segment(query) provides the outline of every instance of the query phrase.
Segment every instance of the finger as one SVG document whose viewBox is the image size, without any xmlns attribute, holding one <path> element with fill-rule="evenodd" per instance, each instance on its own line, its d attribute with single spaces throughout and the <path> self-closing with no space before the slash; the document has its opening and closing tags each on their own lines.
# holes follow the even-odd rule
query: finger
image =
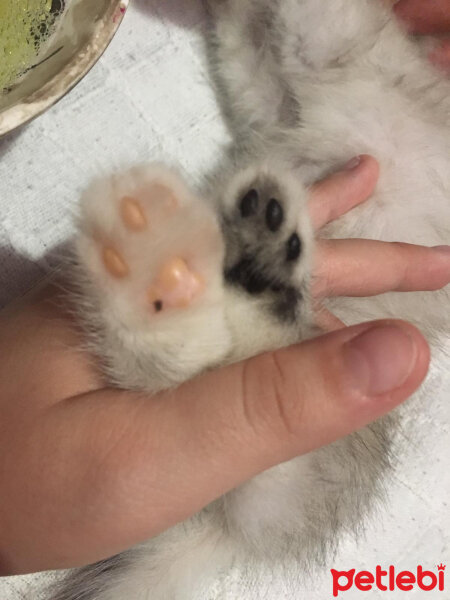
<svg viewBox="0 0 450 600">
<path fill-rule="evenodd" d="M 396 14 L 404 21 L 411 32 L 419 34 L 434 34 L 450 32 L 450 0 L 400 0 L 394 7 Z"/>
<path fill-rule="evenodd" d="M 314 309 L 314 321 L 321 331 L 326 332 L 336 331 L 345 328 L 345 324 L 331 312 L 321 305 L 317 305 Z"/>
<path fill-rule="evenodd" d="M 314 274 L 313 293 L 314 297 L 347 296 L 359 297 L 376 295 L 391 291 L 433 291 L 441 288 L 450 283 L 450 247 L 431 248 L 403 243 L 389 243 L 370 240 L 348 239 L 346 240 L 320 240 L 316 250 L 316 265 Z"/>
<path fill-rule="evenodd" d="M 311 188 L 310 205 L 310 213 L 314 229 L 319 229 L 329 222 L 333 221 L 368 199 L 373 192 L 379 176 L 379 165 L 373 157 L 363 155 L 354 159 L 341 171 L 316 184 Z"/>
<path fill-rule="evenodd" d="M 409 396 L 424 379 L 429 363 L 429 351 L 426 341 L 414 327 L 403 322 L 383 321 L 349 328 L 201 376 L 176 390 L 150 398 L 117 391 L 100 391 L 50 409 L 39 423 L 21 429 L 25 443 L 14 444 L 15 456 L 3 457 L 2 476 L 8 478 L 8 486 L 2 486 L 2 512 L 0 553 L 11 572 L 67 567 L 98 560 L 151 537 L 193 514 L 212 501 L 262 471 L 348 434 L 390 410 Z M 42 472 L 47 473 L 45 490 L 32 483 L 33 477 L 41 477 Z M 21 473 L 30 462 L 38 466 L 25 481 Z M 11 530 L 11 523 L 22 523 L 23 533 Z"/>
<path fill-rule="evenodd" d="M 444 71 L 450 74 L 450 40 L 445 40 L 434 50 L 430 54 L 430 59 L 436 66 L 440 68 Z"/>
</svg>

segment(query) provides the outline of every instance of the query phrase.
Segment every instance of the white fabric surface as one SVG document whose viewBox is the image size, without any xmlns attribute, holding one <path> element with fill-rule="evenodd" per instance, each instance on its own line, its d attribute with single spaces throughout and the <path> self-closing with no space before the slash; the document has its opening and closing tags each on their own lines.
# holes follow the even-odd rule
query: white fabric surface
<svg viewBox="0 0 450 600">
<path fill-rule="evenodd" d="M 49 112 L 20 131 L 0 141 L 0 306 L 24 293 L 46 273 L 59 245 L 69 237 L 72 229 L 72 214 L 81 191 L 92 177 L 132 163 L 160 159 L 179 163 L 193 176 L 203 173 L 220 154 L 220 147 L 227 138 L 209 82 L 199 31 L 204 19 L 200 0 L 135 0 L 111 46 L 99 63 L 78 87 Z M 311 579 L 299 584 L 293 568 L 291 578 L 265 573 L 261 586 L 244 593 L 236 591 L 240 574 L 238 566 L 226 581 L 226 591 L 218 592 L 214 597 L 228 600 L 269 598 L 275 600 L 291 599 L 324 600 L 332 597 L 330 568 L 374 571 L 377 564 L 413 570 L 419 563 L 431 569 L 441 562 L 450 563 L 450 475 L 448 470 L 450 409 L 448 378 L 430 401 L 430 411 L 421 429 L 423 436 L 412 444 L 392 483 L 389 502 L 369 523 L 365 537 L 357 542 L 346 540 L 338 557 Z M 46 577 L 0 578 L 0 600 L 42 600 L 39 588 Z M 367 598 L 450 598 L 450 580 L 446 592 L 367 592 Z M 350 600 L 361 598 L 361 592 L 354 590 L 341 596 Z"/>
</svg>

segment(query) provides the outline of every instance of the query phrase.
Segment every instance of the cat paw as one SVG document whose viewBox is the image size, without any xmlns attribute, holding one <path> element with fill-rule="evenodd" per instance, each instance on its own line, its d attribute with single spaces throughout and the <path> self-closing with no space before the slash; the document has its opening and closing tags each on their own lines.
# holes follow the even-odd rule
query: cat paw
<svg viewBox="0 0 450 600">
<path fill-rule="evenodd" d="M 116 360 L 142 361 L 151 349 L 153 362 L 164 356 L 165 360 L 183 363 L 183 353 L 189 354 L 190 367 L 196 372 L 198 364 L 214 358 L 213 344 L 221 350 L 228 340 L 222 319 L 224 242 L 216 216 L 211 207 L 191 192 L 176 173 L 159 166 L 137 168 L 94 184 L 84 196 L 77 240 L 77 253 L 81 274 L 84 303 L 90 310 L 89 318 L 95 329 L 103 331 L 104 345 L 117 345 Z M 223 337 L 223 344 L 217 342 L 215 334 Z M 179 372 L 182 379 L 186 378 L 181 364 Z M 101 348 L 101 352 L 111 354 L 110 349 Z"/>
<path fill-rule="evenodd" d="M 220 273 L 223 253 L 223 242 L 214 214 L 205 204 L 192 194 L 177 175 L 160 167 L 136 169 L 93 186 L 84 199 L 82 212 L 81 235 L 78 241 L 79 254 L 92 275 L 93 281 L 102 289 L 102 293 L 120 296 L 123 302 L 128 301 L 133 312 L 138 311 L 148 319 L 179 309 L 184 309 L 200 303 Z"/>
<path fill-rule="evenodd" d="M 306 192 L 302 184 L 287 173 L 273 172 L 266 169 L 252 169 L 240 175 L 228 194 L 225 202 L 223 222 L 226 241 L 225 277 L 228 284 L 239 288 L 252 296 L 263 296 L 272 298 L 272 310 L 283 320 L 292 320 L 296 318 L 298 305 L 304 298 L 308 286 L 310 258 L 312 246 L 312 232 L 306 208 Z"/>
</svg>

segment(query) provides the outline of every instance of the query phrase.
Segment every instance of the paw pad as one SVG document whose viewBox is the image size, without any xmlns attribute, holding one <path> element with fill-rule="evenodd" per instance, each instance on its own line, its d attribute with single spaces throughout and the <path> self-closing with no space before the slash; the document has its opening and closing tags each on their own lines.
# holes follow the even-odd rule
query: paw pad
<svg viewBox="0 0 450 600">
<path fill-rule="evenodd" d="M 113 248 L 109 247 L 105 247 L 102 254 L 103 262 L 106 269 L 110 275 L 117 279 L 122 279 L 126 277 L 129 273 L 129 268 L 127 264 L 121 255 Z"/>
<path fill-rule="evenodd" d="M 271 299 L 273 312 L 282 320 L 293 321 L 297 318 L 297 308 L 303 297 L 300 286 L 304 278 L 305 261 L 300 263 L 304 243 L 298 228 L 298 211 L 295 205 L 296 191 L 293 186 L 280 184 L 277 179 L 264 173 L 256 178 L 248 187 L 238 188 L 231 214 L 226 216 L 225 222 L 231 225 L 226 233 L 229 238 L 229 250 L 225 264 L 225 278 L 228 283 L 240 288 L 252 296 L 265 295 L 266 300 Z"/>
<path fill-rule="evenodd" d="M 216 303 L 223 286 L 222 270 L 224 254 L 224 242 L 220 226 L 213 207 L 193 194 L 177 175 L 159 166 L 136 168 L 107 180 L 96 182 L 85 195 L 77 250 L 80 262 L 89 273 L 90 281 L 101 290 L 99 301 L 110 304 L 117 315 L 121 315 L 121 324 L 129 323 L 131 327 L 144 326 L 162 328 L 166 326 L 165 319 L 153 319 L 154 315 L 164 312 L 171 320 L 175 312 L 189 319 L 192 312 L 197 317 L 200 306 L 207 306 L 210 301 Z"/>
<path fill-rule="evenodd" d="M 287 243 L 287 261 L 295 261 L 299 258 L 301 253 L 302 247 L 301 241 L 298 234 L 292 234 Z"/>
<path fill-rule="evenodd" d="M 175 258 L 164 264 L 157 278 L 148 291 L 148 298 L 155 312 L 159 312 L 168 307 L 174 308 L 185 307 L 189 305 L 196 296 L 198 296 L 204 287 L 202 277 L 197 273 L 191 270 L 183 259 L 179 258 Z"/>
<path fill-rule="evenodd" d="M 271 199 L 267 205 L 266 214 L 266 223 L 269 230 L 273 232 L 277 232 L 280 228 L 283 222 L 284 218 L 284 214 L 283 209 L 280 203 L 275 199 Z"/>
<path fill-rule="evenodd" d="M 138 232 L 146 230 L 148 225 L 146 216 L 142 207 L 138 201 L 131 197 L 126 196 L 121 201 L 120 210 L 123 223 L 129 230 Z"/>
</svg>

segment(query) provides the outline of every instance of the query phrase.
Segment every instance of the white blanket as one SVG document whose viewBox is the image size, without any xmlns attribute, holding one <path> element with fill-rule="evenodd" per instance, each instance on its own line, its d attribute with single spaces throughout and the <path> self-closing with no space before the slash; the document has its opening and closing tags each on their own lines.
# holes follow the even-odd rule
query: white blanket
<svg viewBox="0 0 450 600">
<path fill-rule="evenodd" d="M 205 22 L 200 0 L 135 0 L 110 48 L 89 75 L 58 105 L 30 125 L 0 141 L 0 306 L 21 295 L 43 277 L 58 253 L 58 246 L 71 235 L 73 211 L 81 191 L 92 177 L 138 162 L 161 159 L 180 164 L 193 177 L 201 175 L 220 154 L 220 146 L 228 140 L 209 82 L 199 30 Z M 365 537 L 357 542 L 350 539 L 344 543 L 338 557 L 312 578 L 300 582 L 295 567 L 290 570 L 292 576 L 269 573 L 261 574 L 261 586 L 239 591 L 243 576 L 237 564 L 235 570 L 208 600 L 289 600 L 327 600 L 332 598 L 330 568 L 374 571 L 377 564 L 414 570 L 418 564 L 434 569 L 438 563 L 450 563 L 450 477 L 449 468 L 450 383 L 448 378 L 430 401 L 430 411 L 422 427 L 423 439 L 416 440 L 396 474 L 387 505 L 370 520 Z M 0 600 L 41 600 L 39 589 L 47 576 L 0 579 Z M 415 591 L 408 593 L 371 591 L 366 598 L 444 599 L 450 597 L 450 578 L 446 593 Z M 361 592 L 352 590 L 340 596 L 349 600 L 361 600 Z M 437 360 L 436 374 L 445 369 L 445 362 Z"/>
</svg>

